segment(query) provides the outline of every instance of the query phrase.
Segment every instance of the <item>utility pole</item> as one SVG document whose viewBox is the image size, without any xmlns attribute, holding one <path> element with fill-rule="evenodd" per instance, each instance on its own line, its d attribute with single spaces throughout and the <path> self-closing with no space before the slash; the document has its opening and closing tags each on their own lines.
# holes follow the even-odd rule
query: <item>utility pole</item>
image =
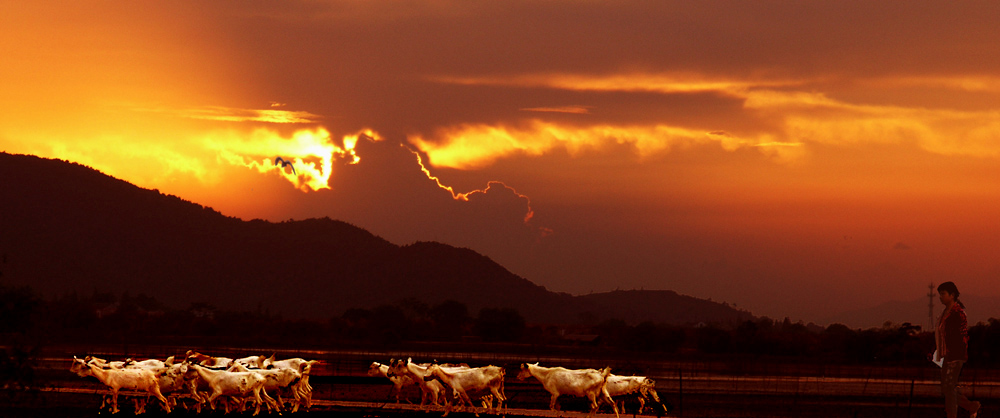
<svg viewBox="0 0 1000 418">
<path fill-rule="evenodd" d="M 930 327 L 929 330 L 933 330 L 936 328 L 934 318 L 934 297 L 935 295 L 933 282 L 928 285 L 928 293 L 927 295 L 929 299 L 928 306 L 928 311 Z"/>
</svg>

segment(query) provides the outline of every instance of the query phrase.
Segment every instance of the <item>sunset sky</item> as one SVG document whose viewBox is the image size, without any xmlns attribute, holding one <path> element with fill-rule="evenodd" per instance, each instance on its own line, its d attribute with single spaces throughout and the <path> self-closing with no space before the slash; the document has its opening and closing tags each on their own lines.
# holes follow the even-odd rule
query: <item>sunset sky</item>
<svg viewBox="0 0 1000 418">
<path fill-rule="evenodd" d="M 924 295 L 930 282 L 955 281 L 964 294 L 1000 295 L 1000 2 L 975 2 L 497 1 L 289 1 L 68 2 L 0 1 L 0 150 L 79 162 L 142 187 L 157 189 L 244 219 L 286 220 L 328 216 L 362 227 L 399 245 L 434 240 L 479 251 L 521 276 L 551 290 L 579 294 L 623 289 L 664 289 L 735 305 L 759 315 L 819 322 L 836 313 Z M 273 164 L 280 155 L 291 167 Z"/>
</svg>

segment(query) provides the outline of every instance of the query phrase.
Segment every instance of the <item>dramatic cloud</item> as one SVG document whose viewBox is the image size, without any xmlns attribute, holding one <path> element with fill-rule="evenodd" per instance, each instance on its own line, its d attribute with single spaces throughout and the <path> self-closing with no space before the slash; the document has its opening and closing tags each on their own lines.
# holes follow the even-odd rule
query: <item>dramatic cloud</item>
<svg viewBox="0 0 1000 418">
<path fill-rule="evenodd" d="M 341 140 L 339 145 L 333 142 L 328 131 L 319 127 L 315 131 L 305 130 L 296 131 L 290 138 L 285 138 L 274 132 L 262 129 L 255 130 L 250 136 L 244 137 L 235 134 L 214 136 L 207 139 L 208 148 L 217 152 L 220 158 L 232 164 L 241 165 L 255 169 L 261 173 L 276 172 L 304 191 L 329 188 L 329 178 L 333 172 L 333 158 L 346 159 L 351 165 L 361 160 L 353 150 L 360 136 L 373 140 L 378 140 L 377 135 L 369 131 L 345 137 Z M 285 164 L 278 164 L 277 157 L 287 161 L 292 165 L 292 170 L 285 170 Z"/>
<path fill-rule="evenodd" d="M 177 116 L 198 119 L 235 122 L 260 122 L 290 124 L 314 123 L 319 120 L 320 116 L 304 111 L 291 111 L 267 109 L 236 109 L 217 106 L 211 106 L 202 108 L 177 110 L 152 110 L 177 114 Z M 279 107 L 284 105 L 276 103 L 271 103 L 271 107 Z"/>
<path fill-rule="evenodd" d="M 995 202 L 1000 200 L 1000 71 L 998 4 L 915 1 L 905 7 L 875 2 L 752 3 L 663 1 L 622 3 L 521 0 L 500 2 L 290 1 L 278 3 L 185 2 L 120 5 L 98 2 L 0 2 L 0 97 L 0 149 L 78 161 L 137 184 L 199 202 L 233 216 L 279 220 L 325 215 L 356 224 L 400 244 L 431 239 L 480 251 L 516 273 L 553 290 L 580 293 L 621 288 L 669 289 L 696 296 L 733 302 L 762 315 L 811 319 L 921 293 L 927 282 L 948 276 L 973 293 L 995 292 L 987 277 L 1000 269 L 993 256 L 1000 248 Z"/>
<path fill-rule="evenodd" d="M 572 114 L 586 114 L 590 113 L 588 106 L 563 106 L 561 107 L 546 107 L 526 108 L 520 109 L 524 111 L 537 112 L 571 113 Z"/>
</svg>

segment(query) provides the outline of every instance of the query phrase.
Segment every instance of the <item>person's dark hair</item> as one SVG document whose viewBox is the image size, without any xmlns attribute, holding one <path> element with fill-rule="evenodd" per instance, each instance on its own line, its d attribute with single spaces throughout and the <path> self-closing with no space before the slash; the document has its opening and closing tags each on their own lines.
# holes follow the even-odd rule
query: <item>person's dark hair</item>
<svg viewBox="0 0 1000 418">
<path fill-rule="evenodd" d="M 938 292 L 946 291 L 951 294 L 956 298 L 960 297 L 960 293 L 956 285 L 953 282 L 949 281 L 940 284 L 937 288 Z"/>
<path fill-rule="evenodd" d="M 960 293 L 956 285 L 953 282 L 949 281 L 940 284 L 937 289 L 939 293 L 940 292 L 945 291 L 949 293 L 954 296 L 956 300 L 963 309 L 965 304 L 958 300 Z"/>
</svg>

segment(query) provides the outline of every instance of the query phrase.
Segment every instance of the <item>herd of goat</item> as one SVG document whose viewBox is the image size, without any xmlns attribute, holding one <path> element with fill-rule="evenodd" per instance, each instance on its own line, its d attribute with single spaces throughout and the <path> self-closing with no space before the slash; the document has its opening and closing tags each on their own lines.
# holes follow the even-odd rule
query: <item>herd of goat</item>
<svg viewBox="0 0 1000 418">
<path fill-rule="evenodd" d="M 82 359 L 74 357 L 70 370 L 82 377 L 93 376 L 109 388 L 100 409 L 110 406 L 111 413 L 119 413 L 118 394 L 121 389 L 146 393 L 146 398 L 136 397 L 136 413 L 144 413 L 150 397 L 154 397 L 162 403 L 163 410 L 168 413 L 183 399 L 189 400 L 184 406 L 200 412 L 205 405 L 214 410 L 221 396 L 226 413 L 232 410 L 245 411 L 248 404 L 254 408 L 254 415 L 258 414 L 263 405 L 270 411 L 280 413 L 285 403 L 290 404 L 292 413 L 311 406 L 312 388 L 309 383 L 309 372 L 318 361 L 298 358 L 277 360 L 272 356 L 253 356 L 237 359 L 209 356 L 189 350 L 182 361 L 178 361 L 172 356 L 163 361 L 156 359 L 138 361 L 128 360 L 110 362 L 99 358 L 88 356 Z M 277 400 L 269 395 L 269 391 L 277 396 Z"/>
<path fill-rule="evenodd" d="M 215 410 L 220 403 L 226 413 L 233 411 L 243 412 L 251 408 L 256 416 L 264 406 L 270 412 L 309 410 L 312 403 L 312 388 L 309 382 L 310 370 L 319 361 L 296 358 L 277 360 L 272 356 L 253 356 L 236 359 L 209 356 L 189 350 L 180 362 L 172 356 L 163 361 L 155 359 L 140 361 L 111 361 L 89 356 L 82 359 L 74 357 L 70 370 L 82 377 L 92 376 L 109 388 L 100 409 L 110 408 L 111 413 L 119 413 L 118 396 L 120 390 L 136 391 L 144 395 L 135 398 L 136 414 L 143 413 L 152 397 L 159 401 L 163 411 L 168 413 L 179 405 L 200 412 L 205 408 Z M 465 364 L 419 364 L 400 359 L 384 364 L 373 362 L 368 371 L 369 376 L 381 376 L 393 382 L 396 403 L 405 386 L 417 386 L 421 394 L 421 409 L 443 408 L 445 417 L 454 408 L 464 408 L 478 415 L 478 408 L 495 413 L 505 411 L 507 398 L 504 392 L 505 369 L 497 366 L 471 367 Z M 626 397 L 635 397 L 639 403 L 640 414 L 648 403 L 654 406 L 656 415 L 668 412 L 655 391 L 655 381 L 642 376 L 621 376 L 612 374 L 610 369 L 569 369 L 561 367 L 546 367 L 526 363 L 520 365 L 518 380 L 537 379 L 550 394 L 550 409 L 559 410 L 558 397 L 562 395 L 585 397 L 590 401 L 590 416 L 598 410 L 600 401 L 610 405 L 618 417 L 620 403 Z M 478 405 L 471 397 L 477 396 Z"/>
</svg>

